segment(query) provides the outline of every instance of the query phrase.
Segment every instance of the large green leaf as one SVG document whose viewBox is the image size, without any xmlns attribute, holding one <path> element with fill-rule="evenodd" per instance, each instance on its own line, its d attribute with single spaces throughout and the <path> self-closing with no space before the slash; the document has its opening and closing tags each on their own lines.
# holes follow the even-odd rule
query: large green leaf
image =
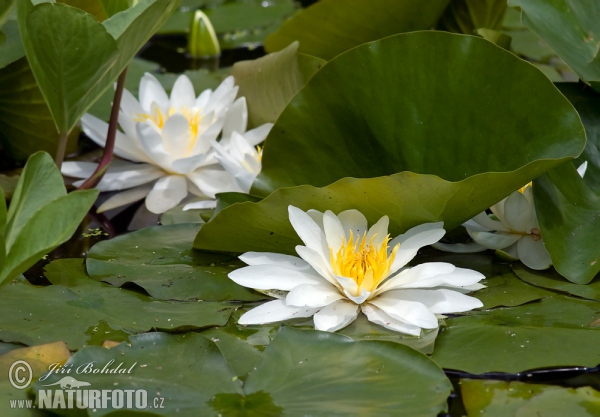
<svg viewBox="0 0 600 417">
<path fill-rule="evenodd" d="M 575 296 L 591 300 L 600 301 L 600 277 L 598 277 L 586 285 L 577 284 L 567 281 L 560 275 L 552 269 L 541 271 L 532 270 L 516 262 L 512 267 L 513 271 L 520 279 L 532 285 Z"/>
<path fill-rule="evenodd" d="M 268 52 L 274 52 L 283 49 L 296 40 L 300 42 L 299 52 L 319 57 L 328 60 L 345 51 L 361 44 L 399 33 L 433 28 L 450 0 L 433 0 L 425 3 L 419 0 L 321 0 L 300 12 L 282 24 L 278 30 L 266 38 L 265 47 Z"/>
<path fill-rule="evenodd" d="M 171 335 L 163 333 L 152 333 L 130 337 L 131 344 L 123 343 L 110 349 L 98 347 L 86 347 L 72 356 L 65 364 L 75 370 L 80 366 L 91 363 L 101 368 L 112 362 L 110 368 L 115 369 L 120 362 L 123 370 L 131 370 L 131 374 L 108 373 L 82 374 L 70 373 L 78 380 L 89 382 L 92 389 L 114 390 L 116 385 L 121 390 L 146 390 L 147 394 L 148 406 L 152 407 L 152 415 L 169 416 L 218 416 L 210 401 L 217 395 L 235 394 L 240 395 L 242 391 L 240 382 L 235 380 L 235 375 L 213 342 L 197 334 Z M 56 382 L 63 376 L 55 374 L 33 384 L 33 392 L 37 394 L 38 390 L 61 389 L 57 386 L 45 387 L 44 385 Z M 97 408 L 93 412 L 90 408 L 85 415 L 104 415 L 118 410 Z M 62 409 L 51 410 L 60 415 L 70 415 L 71 410 Z M 135 415 L 140 411 L 135 409 L 124 411 Z"/>
<path fill-rule="evenodd" d="M 593 84 L 600 81 L 600 58 L 598 54 L 600 43 L 600 23 L 596 17 L 600 14 L 600 3 L 593 0 L 574 1 L 568 0 L 509 0 L 508 4 L 512 7 L 521 7 L 523 24 L 534 32 L 546 42 L 582 79 Z"/>
<path fill-rule="evenodd" d="M 0 140 L 11 159 L 18 161 L 24 161 L 30 155 L 40 150 L 55 154 L 59 135 L 47 105 L 32 73 L 26 58 L 23 58 L 0 70 Z M 68 143 L 67 153 L 76 150 L 78 132 L 74 131 Z"/>
<path fill-rule="evenodd" d="M 487 417 L 503 417 L 507 416 L 524 417 L 528 416 L 549 417 L 559 416 L 580 417 L 592 417 L 600 414 L 600 393 L 591 387 L 571 388 L 566 388 L 548 385 L 530 384 L 519 382 L 511 382 L 487 380 L 461 380 L 460 387 L 463 402 L 469 415 L 483 415 Z"/>
<path fill-rule="evenodd" d="M 44 255 L 68 240 L 73 235 L 79 224 L 98 196 L 98 190 L 76 191 L 67 195 L 60 172 L 48 154 L 39 151 L 30 158 L 19 179 L 7 215 L 7 222 L 1 243 L 4 247 L 3 252 L 7 255 L 0 266 L 0 282 L 17 276 L 33 265 Z"/>
<path fill-rule="evenodd" d="M 274 123 L 294 95 L 305 85 L 315 72 L 325 64 L 324 60 L 314 57 L 297 53 L 298 43 L 294 42 L 284 49 L 255 60 L 238 62 L 233 66 L 231 73 L 235 78 L 236 83 L 239 87 L 239 95 L 245 97 L 248 103 L 249 121 L 251 125 L 256 126 L 269 122 Z"/>
<path fill-rule="evenodd" d="M 39 85 L 48 104 L 59 131 L 64 132 L 70 131 L 79 119 L 90 107 L 112 84 L 138 51 L 165 20 L 176 5 L 177 0 L 141 0 L 133 7 L 116 14 L 101 24 L 95 18 L 81 10 L 58 3 L 45 3 L 33 5 L 30 0 L 20 1 L 19 12 L 20 30 L 27 56 Z"/>
<path fill-rule="evenodd" d="M 116 41 L 93 16 L 81 10 L 59 3 L 43 3 L 33 8 L 21 22 L 26 24 L 27 36 L 24 40 L 25 48 L 34 74 L 60 132 L 69 132 L 96 97 L 89 94 L 92 89 L 116 62 L 118 54 Z"/>
<path fill-rule="evenodd" d="M 475 374 L 490 372 L 500 372 L 515 373 L 538 368 L 577 366 L 596 367 L 600 362 L 600 352 L 597 347 L 600 342 L 600 329 L 597 324 L 600 303 L 575 299 L 557 295 L 544 299 L 539 302 L 517 307 L 478 312 L 462 317 L 447 319 L 447 327 L 440 332 L 432 358 L 443 368 L 460 370 Z"/>
<path fill-rule="evenodd" d="M 129 234 L 96 244 L 87 254 L 87 271 L 93 279 L 104 281 L 116 286 L 121 286 L 127 283 L 133 283 L 143 288 L 154 298 L 169 300 L 184 300 L 197 299 L 207 301 L 216 301 L 233 300 L 251 301 L 264 300 L 265 296 L 236 284 L 227 277 L 228 273 L 244 264 L 234 256 L 203 253 L 192 250 L 192 242 L 200 226 L 196 224 L 177 224 L 179 225 L 148 227 Z"/>
<path fill-rule="evenodd" d="M 253 188 L 263 194 L 280 187 L 304 184 L 324 186 L 344 177 L 370 178 L 405 171 L 436 175 L 448 181 L 459 181 L 480 173 L 515 171 L 513 189 L 518 188 L 533 178 L 518 173 L 524 166 L 538 160 L 557 165 L 580 154 L 585 144 L 583 126 L 574 108 L 541 72 L 513 55 L 481 38 L 440 32 L 418 32 L 391 37 L 350 50 L 324 66 L 294 98 L 281 115 L 266 142 L 262 171 Z M 486 188 L 494 189 L 496 182 L 492 178 Z"/>
<path fill-rule="evenodd" d="M 93 329 L 105 323 L 114 330 L 120 330 L 130 334 L 145 332 L 155 329 L 175 331 L 203 328 L 225 324 L 235 307 L 221 303 L 197 302 L 182 303 L 178 302 L 156 301 L 147 296 L 113 287 L 91 280 L 85 273 L 81 259 L 64 259 L 55 262 L 48 267 L 54 275 L 53 280 L 68 281 L 70 286 L 56 285 L 45 287 L 32 286 L 24 280 L 16 280 L 11 283 L 6 283 L 0 287 L 0 300 L 4 310 L 11 312 L 5 316 L 0 331 L 0 340 L 11 342 L 15 341 L 29 345 L 61 340 L 65 341 L 72 351 L 90 344 L 95 340 L 101 343 L 105 339 L 94 337 Z M 109 340 L 111 335 L 99 335 Z"/>
<path fill-rule="evenodd" d="M 557 271 L 569 280 L 579 284 L 585 284 L 591 281 L 600 270 L 600 244 L 598 238 L 600 231 L 600 198 L 590 189 L 579 175 L 574 165 L 570 162 L 552 170 L 547 174 L 537 179 L 534 183 L 533 191 L 538 219 L 546 247 L 551 256 L 553 264 Z"/>
<path fill-rule="evenodd" d="M 308 330 L 296 330 L 285 326 L 265 350 L 254 372 L 250 373 L 244 387 L 246 395 L 268 392 L 276 405 L 282 407 L 289 416 L 375 415 L 420 416 L 433 416 L 446 409 L 446 400 L 451 390 L 451 384 L 442 371 L 424 355 L 397 343 L 377 341 L 356 341 L 338 334 Z"/>
</svg>

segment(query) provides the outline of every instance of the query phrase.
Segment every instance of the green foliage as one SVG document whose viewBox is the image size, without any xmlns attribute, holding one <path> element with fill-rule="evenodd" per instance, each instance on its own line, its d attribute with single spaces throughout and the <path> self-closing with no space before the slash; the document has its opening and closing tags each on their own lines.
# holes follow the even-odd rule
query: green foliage
<svg viewBox="0 0 600 417">
<path fill-rule="evenodd" d="M 6 256 L 0 267 L 0 282 L 14 278 L 36 263 L 41 257 L 69 239 L 99 194 L 97 190 L 79 191 L 67 194 L 60 173 L 48 154 L 39 151 L 30 158 L 19 179 L 7 214 L 0 217 L 3 232 L 0 251 Z"/>
<path fill-rule="evenodd" d="M 600 329 L 597 325 L 599 302 L 587 301 L 556 295 L 537 302 L 511 308 L 501 308 L 469 314 L 469 316 L 446 319 L 447 324 L 436 341 L 436 348 L 431 358 L 442 367 L 477 374 L 488 372 L 498 372 L 515 373 L 538 368 L 577 366 L 595 367 L 598 363 L 598 352 L 597 347 L 600 342 Z"/>
<path fill-rule="evenodd" d="M 512 7 L 521 7 L 523 24 L 534 32 L 541 38 L 585 81 L 595 86 L 596 83 L 600 83 L 600 58 L 598 54 L 600 42 L 600 23 L 596 18 L 600 13 L 600 3 L 588 0 L 584 1 L 552 0 L 509 0 L 508 4 Z"/>
<path fill-rule="evenodd" d="M 150 227 L 97 244 L 89 252 L 87 258 L 87 271 L 93 279 L 104 281 L 116 286 L 121 286 L 127 283 L 133 283 L 145 289 L 152 297 L 165 300 L 191 300 L 218 301 L 235 300 L 250 301 L 265 300 L 265 296 L 236 284 L 227 277 L 228 273 L 244 264 L 235 257 L 228 255 L 204 254 L 191 249 L 193 240 L 200 226 L 195 224 L 182 224 L 178 225 Z"/>
<path fill-rule="evenodd" d="M 19 33 L 17 21 L 13 20 L 10 20 L 0 27 L 0 53 L 0 69 L 1 69 L 22 58 L 25 54 Z"/>
<path fill-rule="evenodd" d="M 321 0 L 298 13 L 282 24 L 276 32 L 268 36 L 265 41 L 265 49 L 269 52 L 280 51 L 295 41 L 300 41 L 299 52 L 329 60 L 341 53 L 361 44 L 377 40 L 395 34 L 433 28 L 450 0 L 433 0 L 425 2 L 418 0 Z"/>
<path fill-rule="evenodd" d="M 462 33 L 472 35 L 478 29 L 488 29 L 495 30 L 500 29 L 503 17 L 507 7 L 506 0 L 451 0 L 451 1 L 440 21 L 440 25 L 441 29 L 456 33 Z"/>
<path fill-rule="evenodd" d="M 81 10 L 59 3 L 44 3 L 33 5 L 30 0 L 25 0 L 19 4 L 19 26 L 26 53 L 37 82 L 48 104 L 57 128 L 61 132 L 69 132 L 80 118 L 90 107 L 113 83 L 137 52 L 168 16 L 176 5 L 175 0 L 142 0 L 135 6 L 100 23 L 95 18 Z"/>
<path fill-rule="evenodd" d="M 447 230 L 454 228 L 546 171 L 578 155 L 585 144 L 583 127 L 573 107 L 539 71 L 516 57 L 480 38 L 436 32 L 422 32 L 395 36 L 348 51 L 325 65 L 292 100 L 280 116 L 266 141 L 262 171 L 253 186 L 252 194 L 264 195 L 277 190 L 259 203 L 243 202 L 223 209 L 201 229 L 194 245 L 201 249 L 231 251 L 263 250 L 293 252 L 298 239 L 287 219 L 287 206 L 291 204 L 303 209 L 332 210 L 359 209 L 372 223 L 387 214 L 391 221 L 390 233 L 396 234 L 423 222 L 444 221 Z"/>
<path fill-rule="evenodd" d="M 600 393 L 591 387 L 571 388 L 564 388 L 550 385 L 528 384 L 521 382 L 511 382 L 487 380 L 461 380 L 460 389 L 465 407 L 469 415 L 484 415 L 490 417 L 503 417 L 508 415 L 521 416 L 558 416 L 585 417 L 600 414 Z"/>
<path fill-rule="evenodd" d="M 591 300 L 600 301 L 600 277 L 597 277 L 592 281 L 586 285 L 581 285 L 566 281 L 562 276 L 552 269 L 543 271 L 535 271 L 527 268 L 520 264 L 516 264 L 511 267 L 515 274 L 522 280 L 532 285 L 543 288 L 562 293 Z"/>
<path fill-rule="evenodd" d="M 235 63 L 230 73 L 235 77 L 236 85 L 240 86 L 239 95 L 247 98 L 249 121 L 251 125 L 256 126 L 269 122 L 274 123 L 292 98 L 326 62 L 322 59 L 297 53 L 298 43 L 294 42 L 282 50 L 252 61 L 244 61 Z"/>
<path fill-rule="evenodd" d="M 62 259 L 49 265 L 47 275 L 56 285 L 45 287 L 36 287 L 23 280 L 5 283 L 0 289 L 0 300 L 4 308 L 13 313 L 4 318 L 0 335 L 3 340 L 29 344 L 44 343 L 60 340 L 64 341 L 70 349 L 75 350 L 89 344 L 92 339 L 101 344 L 106 339 L 112 339 L 110 332 L 95 338 L 93 329 L 105 323 L 114 330 L 132 334 L 145 332 L 155 329 L 170 331 L 180 331 L 222 325 L 226 323 L 234 307 L 223 303 L 197 302 L 183 303 L 179 302 L 157 301 L 147 296 L 117 288 L 91 280 L 85 273 L 81 259 Z"/>
</svg>

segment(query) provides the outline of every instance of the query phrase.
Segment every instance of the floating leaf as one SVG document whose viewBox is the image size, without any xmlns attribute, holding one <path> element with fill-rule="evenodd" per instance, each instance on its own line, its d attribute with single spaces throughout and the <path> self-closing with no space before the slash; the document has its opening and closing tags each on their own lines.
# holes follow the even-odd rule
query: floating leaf
<svg viewBox="0 0 600 417">
<path fill-rule="evenodd" d="M 459 382 L 464 406 L 469 415 L 484 415 L 488 417 L 502 417 L 510 415 L 516 417 L 535 416 L 546 417 L 557 416 L 584 417 L 598 415 L 600 411 L 600 393 L 591 387 L 571 388 L 537 384 L 530 384 L 519 382 L 512 382 L 485 380 L 474 380 L 464 379 Z"/>
<path fill-rule="evenodd" d="M 600 301 L 600 277 L 598 277 L 586 285 L 576 284 L 565 280 L 562 276 L 552 269 L 541 271 L 537 271 L 527 268 L 520 264 L 515 264 L 512 267 L 515 274 L 522 280 L 532 285 L 554 291 L 562 292 L 571 295 L 597 301 Z"/>
<path fill-rule="evenodd" d="M 163 416 L 217 416 L 209 402 L 216 394 L 242 394 L 241 382 L 234 380 L 235 375 L 214 343 L 198 334 L 188 333 L 181 335 L 171 335 L 163 333 L 150 333 L 131 337 L 131 344 L 122 343 L 110 349 L 98 347 L 86 347 L 72 356 L 66 364 L 76 370 L 79 366 L 92 363 L 101 368 L 107 364 L 113 363 L 112 368 L 116 368 L 122 362 L 122 369 L 131 370 L 130 374 L 109 373 L 81 374 L 72 374 L 76 379 L 90 383 L 92 389 L 114 390 L 116 385 L 123 390 L 135 390 L 142 389 L 147 392 L 147 404 L 153 407 L 152 414 Z M 60 389 L 60 387 L 43 387 L 59 380 L 61 376 L 55 374 L 35 383 L 32 391 L 37 394 L 38 390 Z M 92 414 L 104 415 L 116 410 L 99 408 Z M 67 409 L 53 409 L 52 412 L 62 415 L 70 415 Z M 108 405 L 113 405 L 111 400 Z"/>
<path fill-rule="evenodd" d="M 4 35 L 4 41 L 0 40 L 0 69 L 24 57 L 25 53 L 19 33 L 17 21 L 13 20 L 10 20 L 0 27 L 0 35 Z"/>
<path fill-rule="evenodd" d="M 600 361 L 600 354 L 597 347 L 600 342 L 600 327 L 593 324 L 599 317 L 600 303 L 580 300 L 555 295 L 537 302 L 511 308 L 500 308 L 445 320 L 447 324 L 438 337 L 432 359 L 443 368 L 465 371 L 474 374 L 493 372 L 515 373 L 538 368 L 577 366 L 596 367 Z"/>
<path fill-rule="evenodd" d="M 435 415 L 446 409 L 446 400 L 451 390 L 450 383 L 441 370 L 424 355 L 400 344 L 380 341 L 356 341 L 338 334 L 309 330 L 296 330 L 286 326 L 280 330 L 279 335 L 267 347 L 254 372 L 250 373 L 244 387 L 246 395 L 268 393 L 276 405 L 283 408 L 286 415 L 295 416 L 305 415 L 324 416 L 349 414 L 356 415 L 387 415 L 428 416 Z"/>
<path fill-rule="evenodd" d="M 16 341 L 26 344 L 63 340 L 73 351 L 89 343 L 89 336 L 95 336 L 91 330 L 102 322 L 106 322 L 113 330 L 122 330 L 130 334 L 145 332 L 154 329 L 173 330 L 196 329 L 225 324 L 234 308 L 223 303 L 195 302 L 186 303 L 176 302 L 154 301 L 149 297 L 130 291 L 112 287 L 90 279 L 85 273 L 80 259 L 66 259 L 53 262 L 48 268 L 56 268 L 53 273 L 63 273 L 72 275 L 61 280 L 69 280 L 72 286 L 53 285 L 46 287 L 35 287 L 22 280 L 16 280 L 0 287 L 0 302 L 11 314 L 4 318 L 0 332 L 0 341 Z M 68 265 L 74 263 L 79 264 L 79 271 Z"/>
<path fill-rule="evenodd" d="M 322 59 L 297 53 L 298 43 L 294 42 L 284 49 L 280 51 L 252 61 L 244 61 L 234 64 L 231 73 L 235 78 L 236 84 L 240 87 L 239 95 L 245 97 L 248 103 L 249 115 L 249 121 L 251 125 L 256 126 L 269 122 L 274 123 L 295 94 L 305 85 L 315 72 L 326 63 Z"/>
<path fill-rule="evenodd" d="M 191 249 L 193 240 L 200 226 L 196 224 L 180 224 L 176 225 L 148 227 L 135 232 L 96 244 L 89 252 L 87 258 L 87 271 L 93 279 L 104 281 L 116 286 L 121 286 L 127 283 L 133 283 L 143 288 L 154 298 L 163 299 L 219 301 L 232 300 L 255 301 L 265 299 L 263 295 L 236 284 L 228 278 L 227 274 L 243 265 L 235 256 L 204 253 L 197 252 Z"/>
<path fill-rule="evenodd" d="M 266 38 L 265 48 L 269 53 L 282 50 L 294 41 L 300 41 L 299 52 L 329 60 L 341 53 L 361 44 L 377 40 L 394 34 L 429 29 L 435 25 L 449 2 L 448 0 L 433 0 L 426 3 L 418 0 L 375 0 L 371 1 L 357 0 L 321 0 L 298 13 L 282 24 L 278 30 Z"/>
</svg>

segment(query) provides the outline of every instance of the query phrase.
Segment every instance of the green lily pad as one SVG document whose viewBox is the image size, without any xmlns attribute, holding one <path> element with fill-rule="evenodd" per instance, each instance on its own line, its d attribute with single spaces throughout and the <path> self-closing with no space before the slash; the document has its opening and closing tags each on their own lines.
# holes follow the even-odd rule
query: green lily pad
<svg viewBox="0 0 600 417">
<path fill-rule="evenodd" d="M 586 285 L 576 284 L 568 281 L 554 270 L 537 271 L 527 268 L 520 264 L 515 264 L 512 267 L 515 274 L 522 280 L 532 285 L 564 293 L 575 296 L 597 301 L 600 301 L 600 277 L 598 277 Z"/>
<path fill-rule="evenodd" d="M 236 336 L 231 334 L 224 330 L 219 328 L 205 330 L 201 335 L 206 337 L 215 343 L 231 367 L 234 373 L 243 381 L 254 368 L 261 356 L 262 350 L 256 347 Z"/>
<path fill-rule="evenodd" d="M 534 32 L 548 44 L 571 68 L 577 72 L 582 79 L 591 83 L 600 82 L 600 58 L 597 53 L 600 43 L 600 25 L 595 17 L 600 13 L 600 4 L 593 1 L 586 1 L 574 2 L 566 0 L 509 0 L 508 4 L 512 7 L 520 7 L 522 11 L 521 17 L 523 24 Z"/>
<path fill-rule="evenodd" d="M 288 416 L 377 415 L 431 416 L 447 409 L 446 399 L 452 389 L 450 383 L 441 370 L 424 355 L 400 344 L 380 341 L 356 341 L 338 334 L 308 330 L 297 330 L 286 326 L 281 329 L 279 335 L 267 347 L 254 371 L 249 375 L 244 387 L 246 395 L 256 394 L 263 392 L 270 394 L 275 404 L 283 409 Z"/>
<path fill-rule="evenodd" d="M 591 387 L 567 388 L 547 385 L 487 380 L 474 380 L 464 379 L 459 382 L 464 406 L 469 415 L 484 415 L 488 417 L 502 417 L 510 415 L 517 417 L 535 416 L 544 417 L 565 416 L 580 417 L 595 416 L 600 413 L 600 393 Z"/>
<path fill-rule="evenodd" d="M 231 74 L 235 77 L 236 83 L 240 88 L 239 95 L 246 98 L 248 105 L 248 114 L 250 125 L 257 126 L 268 122 L 274 123 L 295 94 L 305 85 L 315 72 L 327 62 L 322 59 L 297 53 L 298 43 L 294 42 L 284 49 L 255 60 L 238 62 L 232 67 Z"/>
<path fill-rule="evenodd" d="M 359 45 L 399 33 L 430 29 L 434 27 L 449 2 L 448 0 L 434 0 L 424 3 L 418 0 L 376 0 L 367 2 L 362 0 L 345 0 L 342 7 L 338 0 L 321 0 L 298 13 L 282 24 L 278 30 L 265 39 L 265 48 L 269 53 L 282 50 L 294 41 L 300 41 L 299 52 L 329 60 L 341 53 Z"/>
<path fill-rule="evenodd" d="M 86 262 L 88 275 L 93 279 L 106 282 L 119 287 L 127 283 L 133 283 L 143 288 L 153 297 L 159 299 L 219 301 L 232 300 L 252 301 L 263 300 L 265 296 L 237 284 L 228 278 L 228 273 L 244 265 L 236 256 L 195 252 L 191 247 L 200 225 L 187 223 L 167 226 L 148 227 L 135 232 L 96 244 L 88 253 Z"/>
<path fill-rule="evenodd" d="M 143 390 L 147 391 L 147 405 L 152 407 L 152 415 L 169 416 L 217 416 L 209 402 L 216 394 L 242 394 L 241 382 L 235 380 L 235 375 L 214 343 L 198 334 L 188 333 L 181 335 L 171 335 L 163 333 L 150 333 L 132 336 L 130 344 L 122 343 L 110 349 L 95 347 L 87 347 L 74 354 L 64 366 L 74 369 L 70 375 L 80 381 L 89 382 L 91 389 L 108 390 L 120 389 Z M 78 368 L 90 363 L 102 368 L 111 362 L 110 368 L 114 369 L 122 363 L 121 369 L 131 370 L 131 374 L 107 373 L 76 373 Z M 43 386 L 57 382 L 63 375 L 45 375 L 41 381 L 36 382 L 30 392 L 37 394 L 38 390 L 54 390 L 61 387 L 53 386 L 49 387 Z M 116 410 L 99 408 L 94 411 L 88 409 L 86 415 L 104 415 Z M 53 408 L 52 412 L 62 415 L 69 415 L 70 410 Z M 39 395 L 36 401 L 39 407 Z"/>
<path fill-rule="evenodd" d="M 597 348 L 600 341 L 600 327 L 596 324 L 600 316 L 600 303 L 575 299 L 557 295 L 537 302 L 511 308 L 500 308 L 446 320 L 447 326 L 439 333 L 432 359 L 443 368 L 465 371 L 474 374 L 490 372 L 500 372 L 515 373 L 540 368 L 579 366 L 596 367 L 600 362 L 600 352 Z"/>
<path fill-rule="evenodd" d="M 145 332 L 155 329 L 174 331 L 203 328 L 225 324 L 234 309 L 231 305 L 206 302 L 192 302 L 188 303 L 156 301 L 147 296 L 99 283 L 87 277 L 80 259 L 64 259 L 55 261 L 48 266 L 55 282 L 68 282 L 70 286 L 56 285 L 45 287 L 36 287 L 21 279 L 6 283 L 0 287 L 0 299 L 4 309 L 12 313 L 4 318 L 0 330 L 0 340 L 7 342 L 18 342 L 30 345 L 62 340 L 73 350 L 89 344 L 90 335 L 96 341 L 92 330 L 104 321 L 114 330 L 121 330 L 129 334 Z M 68 277 L 56 278 L 59 273 L 68 274 Z"/>
<path fill-rule="evenodd" d="M 16 161 L 24 161 L 30 155 L 40 150 L 55 154 L 59 136 L 47 105 L 32 73 L 26 58 L 23 58 L 0 70 L 0 89 L 2 96 L 0 103 L 0 140 L 10 158 Z M 77 137 L 79 133 L 76 128 L 68 140 L 67 153 L 77 150 Z"/>
</svg>

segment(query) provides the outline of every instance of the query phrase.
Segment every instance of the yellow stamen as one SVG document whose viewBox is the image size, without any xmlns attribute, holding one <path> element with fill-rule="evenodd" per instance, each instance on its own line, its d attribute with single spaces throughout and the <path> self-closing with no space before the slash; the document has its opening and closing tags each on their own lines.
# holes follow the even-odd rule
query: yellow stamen
<svg viewBox="0 0 600 417">
<path fill-rule="evenodd" d="M 380 245 L 376 246 L 373 242 L 375 235 L 367 243 L 367 233 L 365 232 L 362 237 L 356 235 L 356 241 L 351 230 L 348 241 L 345 237 L 341 247 L 336 254 L 330 247 L 330 261 L 335 274 L 341 276 L 353 279 L 357 284 L 359 288 L 359 293 L 361 288 L 369 292 L 374 291 L 388 276 L 400 244 L 396 245 L 388 257 L 388 246 L 390 239 L 389 234 Z"/>
<path fill-rule="evenodd" d="M 532 186 L 532 182 L 529 182 L 529 183 L 519 189 L 518 191 L 523 194 L 528 187 Z"/>
</svg>

